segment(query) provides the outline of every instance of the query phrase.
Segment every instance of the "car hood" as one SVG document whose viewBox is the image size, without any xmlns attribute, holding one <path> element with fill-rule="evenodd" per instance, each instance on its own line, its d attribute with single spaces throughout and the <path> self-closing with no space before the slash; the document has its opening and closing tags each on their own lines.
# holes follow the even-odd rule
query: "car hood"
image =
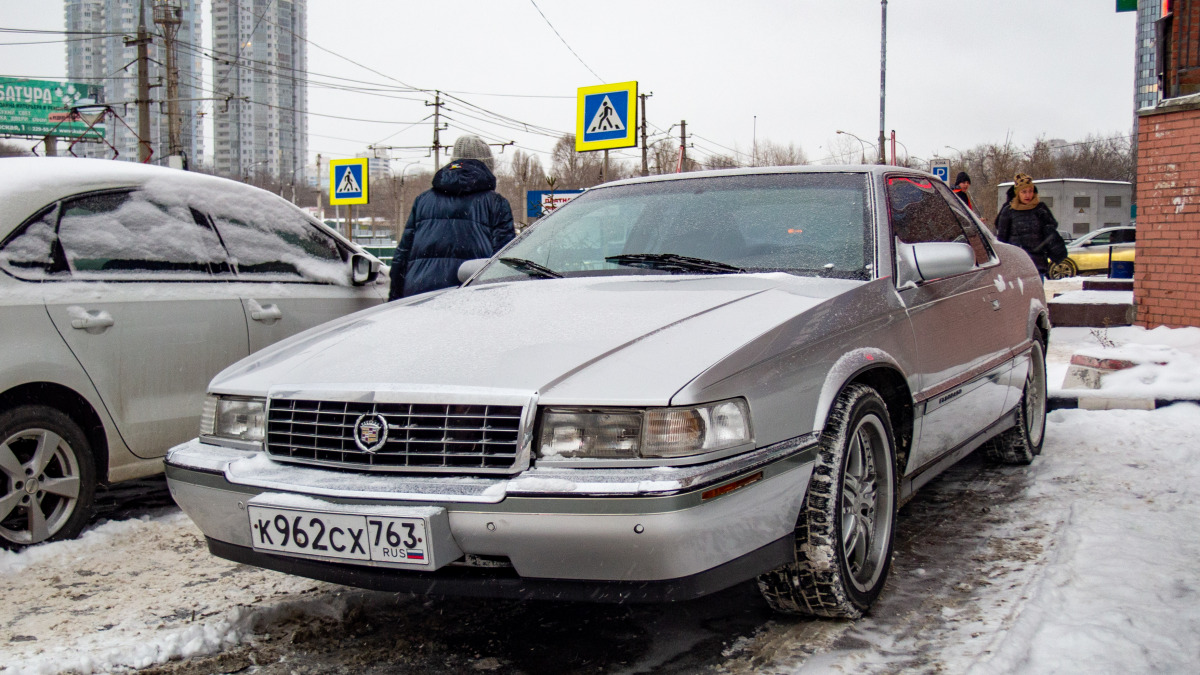
<svg viewBox="0 0 1200 675">
<path fill-rule="evenodd" d="M 667 405 L 674 393 L 730 353 L 783 322 L 865 282 L 803 278 L 779 273 L 748 275 L 595 277 L 486 284 L 423 295 L 351 315 L 274 345 L 225 370 L 214 379 L 211 388 L 225 394 L 331 397 L 372 398 L 373 392 L 390 391 L 398 395 L 501 392 L 518 397 L 537 395 L 543 404 Z"/>
</svg>

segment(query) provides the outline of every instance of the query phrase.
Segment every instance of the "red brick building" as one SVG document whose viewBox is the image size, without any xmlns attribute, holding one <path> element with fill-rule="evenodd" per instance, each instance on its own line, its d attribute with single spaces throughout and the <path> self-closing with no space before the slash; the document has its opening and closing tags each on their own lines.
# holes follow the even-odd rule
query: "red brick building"
<svg viewBox="0 0 1200 675">
<path fill-rule="evenodd" d="M 1200 0 L 1169 0 L 1158 26 L 1158 43 L 1161 101 L 1154 107 L 1138 111 L 1137 206 L 1137 242 L 1134 292 L 1138 325 L 1150 328 L 1158 326 L 1200 326 Z"/>
</svg>

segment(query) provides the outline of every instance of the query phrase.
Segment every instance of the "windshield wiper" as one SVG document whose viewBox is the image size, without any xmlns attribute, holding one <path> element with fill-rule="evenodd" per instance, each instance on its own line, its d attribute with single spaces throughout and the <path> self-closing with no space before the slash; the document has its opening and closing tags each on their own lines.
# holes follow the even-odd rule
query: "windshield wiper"
<svg viewBox="0 0 1200 675">
<path fill-rule="evenodd" d="M 506 257 L 502 257 L 497 260 L 510 267 L 534 277 L 543 278 L 563 278 L 563 275 L 548 268 L 532 261 L 520 258 Z"/>
<path fill-rule="evenodd" d="M 607 262 L 634 267 L 681 272 L 726 273 L 742 273 L 746 271 L 742 268 L 716 261 L 697 258 L 670 253 L 644 253 L 640 254 L 628 254 L 609 256 L 605 258 Z"/>
</svg>

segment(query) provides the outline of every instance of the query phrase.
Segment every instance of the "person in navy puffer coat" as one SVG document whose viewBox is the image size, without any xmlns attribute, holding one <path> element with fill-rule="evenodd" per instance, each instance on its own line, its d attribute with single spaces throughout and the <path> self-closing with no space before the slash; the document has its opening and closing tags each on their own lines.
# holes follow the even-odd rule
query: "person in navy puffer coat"
<svg viewBox="0 0 1200 675">
<path fill-rule="evenodd" d="M 417 197 L 394 255 L 390 273 L 391 283 L 388 301 L 458 285 L 457 272 L 460 264 L 467 260 L 490 257 L 515 237 L 512 212 L 509 202 L 495 191 L 496 179 L 492 172 L 493 160 L 490 149 L 480 137 L 468 135 L 456 139 L 450 162 L 435 174 L 432 188 Z"/>
</svg>

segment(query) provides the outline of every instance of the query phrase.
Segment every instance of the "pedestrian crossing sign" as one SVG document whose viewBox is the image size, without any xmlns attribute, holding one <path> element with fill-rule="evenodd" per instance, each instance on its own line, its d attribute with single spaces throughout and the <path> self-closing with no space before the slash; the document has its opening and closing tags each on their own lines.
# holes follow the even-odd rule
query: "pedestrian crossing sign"
<svg viewBox="0 0 1200 675">
<path fill-rule="evenodd" d="M 576 152 L 637 146 L 637 81 L 578 88 L 577 106 Z"/>
<path fill-rule="evenodd" d="M 344 204 L 349 205 L 368 203 L 368 183 L 369 175 L 367 158 L 345 159 L 330 160 L 329 165 L 330 187 L 330 205 Z"/>
</svg>

